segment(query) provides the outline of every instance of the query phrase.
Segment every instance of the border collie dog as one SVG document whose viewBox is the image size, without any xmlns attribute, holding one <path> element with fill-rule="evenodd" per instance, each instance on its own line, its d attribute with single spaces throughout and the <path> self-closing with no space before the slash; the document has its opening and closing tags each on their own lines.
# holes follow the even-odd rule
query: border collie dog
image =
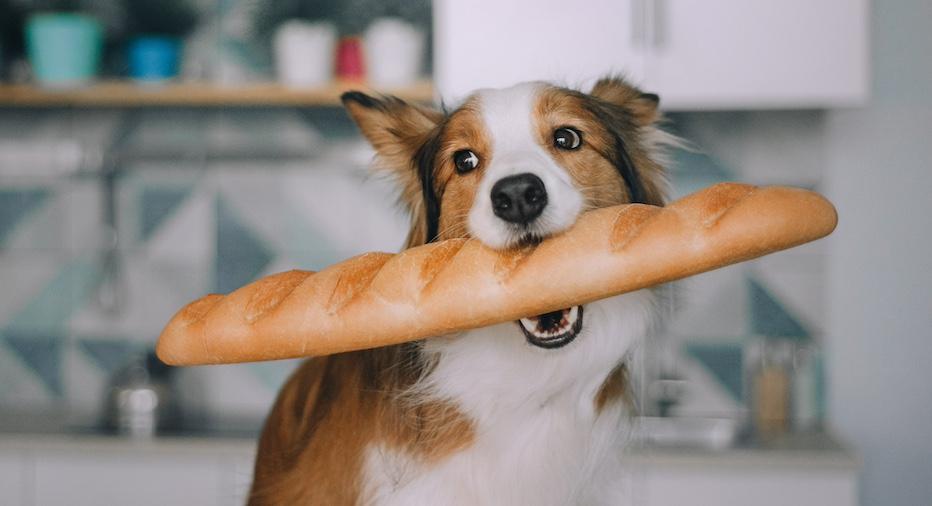
<svg viewBox="0 0 932 506">
<path fill-rule="evenodd" d="M 283 387 L 265 425 L 259 445 L 250 504 L 393 505 L 533 505 L 618 504 L 625 497 L 620 489 L 620 453 L 629 417 L 625 360 L 630 349 L 648 333 L 659 312 L 657 291 L 643 290 L 555 312 L 418 342 L 311 359 L 302 365 Z M 498 250 L 533 243 L 567 229 L 587 210 L 631 202 L 664 205 L 665 180 L 660 152 L 673 138 L 658 129 L 658 96 L 640 91 L 620 78 L 606 77 L 586 93 L 538 82 L 476 92 L 451 112 L 428 109 L 388 96 L 373 97 L 356 91 L 343 94 L 343 104 L 377 152 L 377 168 L 392 175 L 401 186 L 401 199 L 412 215 L 407 247 L 443 239 L 473 237 Z"/>
</svg>

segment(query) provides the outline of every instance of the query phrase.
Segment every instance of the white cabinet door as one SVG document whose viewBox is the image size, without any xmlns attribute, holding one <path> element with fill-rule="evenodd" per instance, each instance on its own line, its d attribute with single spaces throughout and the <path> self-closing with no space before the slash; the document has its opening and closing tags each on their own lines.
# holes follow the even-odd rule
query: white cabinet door
<svg viewBox="0 0 932 506">
<path fill-rule="evenodd" d="M 0 505 L 17 505 L 31 503 L 31 483 L 27 482 L 28 471 L 28 467 L 31 463 L 24 454 L 13 452 L 0 454 Z"/>
<path fill-rule="evenodd" d="M 864 102 L 868 94 L 868 0 L 643 0 L 646 4 L 650 51 L 646 72 L 646 86 L 660 95 L 666 109 L 719 108 L 793 108 L 856 105 Z"/>
<path fill-rule="evenodd" d="M 435 81 L 442 99 L 455 101 L 477 88 L 506 86 L 523 81 L 546 80 L 573 86 L 589 86 L 599 77 L 608 73 L 624 73 L 637 82 L 643 76 L 643 50 L 634 39 L 641 36 L 634 20 L 640 0 L 588 0 L 584 1 L 550 0 L 434 0 Z"/>
<path fill-rule="evenodd" d="M 176 505 L 220 506 L 227 503 L 225 497 L 234 498 L 234 490 L 224 490 L 223 474 L 216 457 L 182 458 L 172 455 L 146 455 L 121 452 L 90 454 L 83 452 L 44 452 L 37 455 L 35 470 L 35 506 L 84 506 L 117 505 L 155 506 Z"/>
</svg>

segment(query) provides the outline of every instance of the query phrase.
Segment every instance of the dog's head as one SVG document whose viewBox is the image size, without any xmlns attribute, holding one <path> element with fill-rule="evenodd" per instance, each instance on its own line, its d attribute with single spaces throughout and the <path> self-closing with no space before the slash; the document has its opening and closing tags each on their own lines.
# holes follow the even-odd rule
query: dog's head
<svg viewBox="0 0 932 506">
<path fill-rule="evenodd" d="M 655 153 L 664 136 L 655 126 L 660 117 L 657 96 L 642 92 L 618 77 L 599 80 L 589 94 L 542 83 L 528 83 L 501 90 L 479 90 L 452 112 L 441 112 L 413 105 L 393 97 L 372 97 L 355 91 L 342 96 L 346 108 L 377 151 L 378 165 L 392 173 L 402 184 L 404 201 L 413 216 L 408 247 L 449 238 L 474 237 L 493 248 L 505 248 L 540 240 L 569 228 L 585 210 L 631 202 L 663 205 L 665 176 Z M 574 338 L 582 321 L 581 306 L 519 322 L 528 340 L 542 348 L 560 347 Z"/>
<path fill-rule="evenodd" d="M 414 219 L 408 246 L 457 237 L 475 237 L 493 248 L 506 248 L 523 242 L 538 240 L 568 228 L 584 210 L 630 202 L 663 204 L 663 173 L 653 154 L 659 131 L 654 126 L 659 117 L 657 95 L 643 93 L 617 77 L 600 80 L 589 94 L 540 83 L 527 83 L 502 90 L 479 90 L 452 112 L 444 113 L 412 105 L 393 97 L 372 97 L 355 91 L 343 95 L 344 104 L 378 154 L 380 166 L 394 174 L 403 186 L 403 199 Z"/>
</svg>

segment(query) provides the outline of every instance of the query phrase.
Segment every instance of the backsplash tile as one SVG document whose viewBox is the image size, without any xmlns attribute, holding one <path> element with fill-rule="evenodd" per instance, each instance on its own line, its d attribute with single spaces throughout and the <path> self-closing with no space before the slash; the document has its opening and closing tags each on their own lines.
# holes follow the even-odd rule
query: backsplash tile
<svg viewBox="0 0 932 506">
<path fill-rule="evenodd" d="M 221 293 L 228 293 L 259 277 L 267 265 L 274 260 L 275 255 L 266 242 L 241 222 L 240 218 L 230 205 L 226 203 L 223 197 L 218 197 L 216 201 L 217 208 L 216 243 L 217 258 L 214 267 L 214 282 L 215 290 Z"/>
<path fill-rule="evenodd" d="M 100 371 L 106 375 L 112 374 L 140 353 L 142 346 L 125 338 L 117 337 L 109 339 L 91 338 L 77 340 L 78 349 L 93 362 Z"/>
<path fill-rule="evenodd" d="M 811 335 L 803 326 L 760 281 L 750 277 L 747 281 L 747 288 L 749 292 L 751 313 L 750 317 L 752 334 L 759 336 L 782 338 L 793 338 L 803 340 L 811 339 Z"/>
<path fill-rule="evenodd" d="M 168 153 L 170 160 L 146 159 L 127 162 L 116 181 L 118 246 L 117 275 L 103 262 L 111 238 L 104 226 L 103 181 L 94 175 L 62 177 L 0 178 L 0 409 L 67 409 L 95 417 L 109 376 L 129 358 L 151 347 L 165 322 L 184 304 L 209 292 L 229 292 L 260 276 L 292 268 L 318 270 L 350 256 L 373 250 L 397 251 L 408 232 L 407 218 L 396 203 L 396 186 L 389 180 L 369 175 L 364 166 L 371 156 L 343 117 L 332 112 L 245 111 L 202 114 L 170 110 L 145 112 L 130 144 L 145 153 Z M 742 410 L 740 347 L 747 337 L 755 334 L 818 338 L 822 250 L 806 248 L 697 276 L 678 284 L 675 315 L 663 332 L 681 345 L 679 373 L 688 378 L 696 397 L 682 408 L 689 413 L 721 414 Z M 197 417 L 261 417 L 297 360 L 217 367 L 186 368 L 178 375 Z M 673 193 L 677 197 L 722 180 L 748 177 L 720 164 L 715 154 L 680 150 L 674 154 Z M 55 139 L 63 135 L 40 117 L 38 129 Z M 229 151 L 225 157 L 200 156 L 212 149 Z M 326 119 L 326 128 L 307 127 L 317 117 Z M 119 125 L 119 118 L 108 116 L 110 125 Z M 101 291 L 118 303 L 113 307 Z M 84 120 L 75 117 L 76 131 Z"/>
<path fill-rule="evenodd" d="M 48 191 L 41 188 L 13 188 L 9 189 L 0 189 L 0 245 L 8 242 L 10 236 L 24 218 L 32 215 L 36 208 L 44 202 L 48 196 Z"/>
<path fill-rule="evenodd" d="M 37 380 L 54 399 L 63 396 L 62 365 L 63 350 L 67 341 L 65 336 L 54 332 L 5 330 L 2 335 L 7 350 L 22 362 Z"/>
<path fill-rule="evenodd" d="M 739 343 L 686 343 L 685 348 L 686 353 L 695 359 L 708 369 L 718 381 L 722 388 L 738 402 L 742 402 L 745 398 L 744 372 L 743 356 L 744 352 Z"/>
<path fill-rule="evenodd" d="M 154 231 L 160 227 L 163 223 L 180 205 L 190 194 L 191 189 L 183 187 L 175 188 L 167 188 L 154 187 L 143 189 L 139 199 L 139 228 L 138 233 L 141 241 L 146 241 L 150 239 Z"/>
</svg>

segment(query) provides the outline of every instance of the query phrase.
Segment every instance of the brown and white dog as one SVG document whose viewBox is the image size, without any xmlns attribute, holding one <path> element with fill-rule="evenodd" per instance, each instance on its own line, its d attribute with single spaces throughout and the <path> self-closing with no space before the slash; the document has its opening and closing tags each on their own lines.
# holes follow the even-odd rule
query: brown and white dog
<svg viewBox="0 0 932 506">
<path fill-rule="evenodd" d="M 261 435 L 250 504 L 496 505 L 618 504 L 619 442 L 625 426 L 626 354 L 648 331 L 658 312 L 656 292 L 644 290 L 549 314 L 414 343 L 307 360 L 283 388 Z M 644 93 L 619 78 L 601 79 L 588 94 L 542 83 L 528 83 L 505 89 L 478 91 L 450 114 L 422 108 L 391 97 L 373 97 L 357 92 L 345 93 L 343 103 L 377 152 L 379 166 L 396 177 L 413 220 L 407 246 L 456 237 L 474 237 L 496 249 L 536 241 L 567 229 L 585 210 L 630 202 L 664 204 L 664 177 L 658 151 L 671 137 L 656 128 L 658 96 Z"/>
</svg>

